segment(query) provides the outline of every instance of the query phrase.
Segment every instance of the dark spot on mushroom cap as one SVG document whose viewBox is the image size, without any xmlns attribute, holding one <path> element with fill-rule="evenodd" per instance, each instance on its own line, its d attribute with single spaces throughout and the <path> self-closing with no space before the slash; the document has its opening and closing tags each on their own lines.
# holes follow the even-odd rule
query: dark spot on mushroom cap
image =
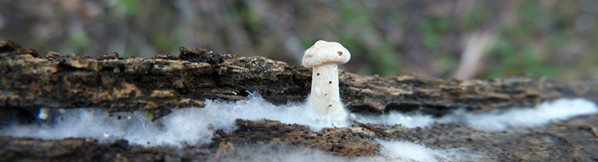
<svg viewBox="0 0 598 162">
<path fill-rule="evenodd" d="M 319 74 L 321 73 L 317 73 L 317 76 L 321 75 Z"/>
<path fill-rule="evenodd" d="M 329 107 L 332 107 L 332 104 L 330 104 Z"/>
<path fill-rule="evenodd" d="M 324 95 L 327 96 L 327 93 Z"/>
<path fill-rule="evenodd" d="M 329 84 L 333 83 L 331 82 L 333 81 L 329 81 Z"/>
<path fill-rule="evenodd" d="M 341 51 L 339 51 L 337 52 L 339 56 L 342 56 L 343 52 Z"/>
</svg>

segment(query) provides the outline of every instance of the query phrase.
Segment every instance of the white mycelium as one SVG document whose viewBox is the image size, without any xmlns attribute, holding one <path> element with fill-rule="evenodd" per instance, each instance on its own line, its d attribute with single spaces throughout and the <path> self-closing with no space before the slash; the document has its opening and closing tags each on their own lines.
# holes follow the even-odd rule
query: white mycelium
<svg viewBox="0 0 598 162">
<path fill-rule="evenodd" d="M 115 139 L 127 139 L 130 144 L 146 146 L 162 146 L 166 145 L 175 146 L 208 144 L 211 140 L 215 131 L 220 129 L 226 132 L 231 132 L 236 129 L 235 118 L 257 121 L 263 119 L 278 120 L 283 123 L 305 125 L 318 130 L 328 126 L 323 123 L 315 122 L 312 117 L 313 113 L 305 113 L 305 107 L 310 107 L 299 103 L 291 103 L 284 105 L 273 105 L 259 96 L 251 94 L 247 100 L 234 102 L 222 101 L 207 101 L 205 108 L 194 108 L 174 109 L 172 113 L 153 122 L 148 118 L 144 112 L 126 113 L 113 113 L 112 117 L 103 109 L 67 109 L 61 112 L 56 112 L 58 116 L 50 115 L 48 119 L 56 118 L 53 124 L 48 123 L 40 125 L 34 124 L 23 125 L 19 124 L 0 128 L 0 136 L 30 137 L 46 139 L 85 138 L 89 137 L 101 141 L 111 141 Z M 441 118 L 435 118 L 429 115 L 415 114 L 403 114 L 396 112 L 387 113 L 384 122 L 382 117 L 362 114 L 354 114 L 354 119 L 364 123 L 385 123 L 390 125 L 401 124 L 407 127 L 422 127 L 427 128 L 436 122 L 442 123 L 463 122 L 474 128 L 484 130 L 506 130 L 516 127 L 537 127 L 548 123 L 553 120 L 565 120 L 576 116 L 598 113 L 598 107 L 591 101 L 579 99 L 562 99 L 543 103 L 534 108 L 524 108 L 510 109 L 503 112 L 475 113 L 464 111 L 459 111 Z M 350 159 L 334 156 L 328 153 L 306 148 L 287 147 L 287 149 L 279 150 L 268 149 L 261 146 L 238 146 L 232 159 L 221 159 L 221 161 L 237 161 L 234 157 L 252 158 L 256 161 L 284 161 L 277 159 L 303 161 L 432 161 L 437 157 L 442 157 L 455 161 L 473 161 L 470 156 L 477 156 L 477 152 L 469 152 L 465 149 L 456 148 L 444 150 L 440 150 L 428 148 L 424 145 L 400 141 L 375 141 L 383 146 L 381 153 L 384 157 L 369 157 Z M 516 125 L 511 121 L 517 121 Z"/>
</svg>

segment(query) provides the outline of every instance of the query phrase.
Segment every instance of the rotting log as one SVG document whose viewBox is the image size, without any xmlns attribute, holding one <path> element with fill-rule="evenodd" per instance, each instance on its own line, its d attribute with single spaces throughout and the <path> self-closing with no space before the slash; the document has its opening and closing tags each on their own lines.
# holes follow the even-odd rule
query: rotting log
<svg viewBox="0 0 598 162">
<path fill-rule="evenodd" d="M 310 89 L 311 69 L 261 57 L 243 57 L 227 54 L 220 54 L 205 50 L 181 48 L 179 57 L 162 55 L 148 59 L 119 57 L 117 52 L 95 58 L 65 55 L 52 52 L 41 58 L 35 50 L 22 48 L 15 43 L 4 41 L 0 44 L 0 71 L 3 75 L 0 86 L 0 120 L 20 120 L 13 117 L 36 117 L 32 113 L 41 108 L 103 108 L 109 111 L 136 111 L 157 110 L 154 115 L 158 117 L 168 114 L 169 109 L 187 107 L 203 107 L 205 99 L 243 100 L 252 92 L 259 92 L 262 97 L 275 104 L 304 101 Z M 487 132 L 470 128 L 461 123 L 444 124 L 436 123 L 428 129 L 396 126 L 371 125 L 360 123 L 347 128 L 331 128 L 315 132 L 302 125 L 290 125 L 268 120 L 258 121 L 236 120 L 238 129 L 230 133 L 216 131 L 211 143 L 197 146 L 191 145 L 178 148 L 163 146 L 146 148 L 129 144 L 124 139 L 101 143 L 89 138 L 78 138 L 58 140 L 45 140 L 0 136 L 0 161 L 101 161 L 105 160 L 178 161 L 206 161 L 228 156 L 235 156 L 235 149 L 247 145 L 282 145 L 315 149 L 346 157 L 363 157 L 380 156 L 381 146 L 373 140 L 393 140 L 417 142 L 434 149 L 467 148 L 486 158 L 478 161 L 514 161 L 521 160 L 562 161 L 598 159 L 597 115 L 589 115 L 539 128 L 516 128 L 511 131 Z M 598 84 L 590 82 L 571 84 L 558 83 L 544 78 L 537 79 L 526 77 L 486 80 L 426 80 L 410 75 L 387 78 L 372 76 L 362 76 L 346 72 L 340 72 L 341 97 L 347 108 L 357 113 L 391 110 L 406 111 L 420 110 L 426 113 L 440 116 L 453 109 L 462 107 L 477 111 L 485 111 L 514 106 L 533 106 L 539 102 L 562 97 L 581 97 L 598 102 Z"/>
<path fill-rule="evenodd" d="M 112 112 L 119 111 L 157 110 L 155 116 L 159 117 L 169 113 L 168 109 L 187 107 L 203 107 L 205 99 L 243 100 L 252 92 L 258 92 L 265 99 L 275 104 L 303 101 L 309 93 L 311 78 L 311 69 L 300 66 L 290 66 L 286 63 L 257 56 L 251 57 L 241 57 L 236 55 L 215 53 L 207 50 L 190 49 L 181 47 L 179 56 L 161 55 L 149 59 L 137 58 L 121 58 L 116 52 L 95 58 L 84 56 L 63 55 L 50 51 L 46 57 L 39 57 L 35 50 L 22 48 L 13 42 L 3 41 L 0 45 L 0 72 L 2 76 L 0 87 L 0 108 L 19 108 L 29 110 L 44 108 L 105 108 Z M 417 110 L 438 116 L 456 108 L 466 108 L 470 110 L 489 111 L 499 108 L 517 106 L 533 106 L 539 102 L 564 97 L 582 97 L 598 102 L 598 83 L 565 84 L 557 83 L 544 78 L 537 79 L 526 77 L 486 80 L 424 80 L 411 75 L 407 75 L 390 78 L 382 78 L 375 76 L 362 76 L 347 72 L 340 72 L 340 87 L 342 99 L 348 109 L 355 112 L 374 112 L 387 110 L 410 111 Z"/>
</svg>

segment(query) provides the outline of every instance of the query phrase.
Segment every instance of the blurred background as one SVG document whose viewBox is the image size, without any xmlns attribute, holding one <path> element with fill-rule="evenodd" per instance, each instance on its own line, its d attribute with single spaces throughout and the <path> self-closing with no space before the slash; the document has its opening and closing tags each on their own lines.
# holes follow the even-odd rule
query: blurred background
<svg viewBox="0 0 598 162">
<path fill-rule="evenodd" d="M 387 77 L 405 74 L 415 74 L 424 78 L 477 78 L 484 79 L 522 75 L 552 78 L 563 81 L 598 80 L 598 1 L 586 0 L 500 0 L 320 0 L 151 0 L 0 0 L 0 39 L 13 40 L 25 47 L 34 48 L 43 55 L 50 51 L 68 54 L 96 56 L 116 51 L 122 56 L 132 56 L 148 58 L 157 54 L 178 55 L 179 46 L 208 49 L 220 53 L 230 53 L 245 56 L 258 55 L 288 62 L 291 66 L 300 64 L 304 50 L 320 39 L 340 42 L 352 53 L 352 60 L 341 69 L 360 74 Z"/>
</svg>

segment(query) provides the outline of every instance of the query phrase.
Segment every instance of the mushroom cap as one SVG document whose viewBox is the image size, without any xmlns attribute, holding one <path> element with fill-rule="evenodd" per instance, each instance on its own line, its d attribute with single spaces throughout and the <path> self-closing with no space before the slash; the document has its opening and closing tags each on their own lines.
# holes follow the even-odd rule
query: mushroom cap
<svg viewBox="0 0 598 162">
<path fill-rule="evenodd" d="M 308 68 L 327 63 L 342 64 L 347 63 L 350 59 L 351 56 L 349 51 L 341 44 L 337 42 L 330 42 L 322 40 L 318 40 L 314 45 L 309 48 L 304 52 L 304 56 L 302 60 L 302 65 Z"/>
</svg>

